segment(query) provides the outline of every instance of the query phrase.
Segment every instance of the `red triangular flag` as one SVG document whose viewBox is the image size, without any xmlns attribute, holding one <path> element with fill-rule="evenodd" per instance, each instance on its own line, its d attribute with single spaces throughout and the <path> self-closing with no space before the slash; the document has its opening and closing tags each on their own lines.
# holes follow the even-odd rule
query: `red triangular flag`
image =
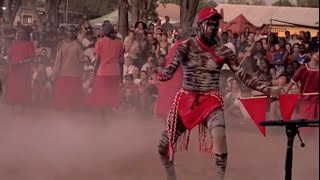
<svg viewBox="0 0 320 180">
<path fill-rule="evenodd" d="M 261 124 L 258 124 L 262 121 L 265 121 L 266 117 L 267 101 L 267 96 L 264 96 L 260 97 L 244 98 L 240 98 L 240 100 L 250 116 L 259 129 L 263 136 L 266 136 L 266 132 L 265 127 L 259 125 Z"/>
<path fill-rule="evenodd" d="M 299 94 L 279 94 L 278 97 L 279 97 L 279 101 L 281 116 L 283 120 L 291 120 L 291 117 L 296 106 L 298 100 L 300 96 Z"/>
</svg>

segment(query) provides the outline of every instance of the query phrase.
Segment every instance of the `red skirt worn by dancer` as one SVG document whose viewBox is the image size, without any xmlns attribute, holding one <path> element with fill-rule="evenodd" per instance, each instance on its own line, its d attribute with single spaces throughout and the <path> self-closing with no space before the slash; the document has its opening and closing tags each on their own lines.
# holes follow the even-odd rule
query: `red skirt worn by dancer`
<svg viewBox="0 0 320 180">
<path fill-rule="evenodd" d="M 123 46 L 121 40 L 113 37 L 114 31 L 113 26 L 109 23 L 105 23 L 102 28 L 102 32 L 105 37 L 99 39 L 96 44 L 95 51 L 96 61 L 100 61 L 96 67 L 95 77 L 93 85 L 92 91 L 89 95 L 86 100 L 86 104 L 98 108 L 118 108 L 120 104 L 120 88 L 121 74 L 119 66 L 119 61 L 123 53 Z"/>
<path fill-rule="evenodd" d="M 13 42 L 11 46 L 8 50 L 9 64 L 9 69 L 7 83 L 7 90 L 6 99 L 9 104 L 16 105 L 28 105 L 32 103 L 32 69 L 31 65 L 32 61 L 35 56 L 35 49 L 32 42 L 29 39 L 26 30 L 22 28 L 18 30 L 18 39 Z"/>
<path fill-rule="evenodd" d="M 319 50 L 318 48 L 312 51 L 312 56 L 310 62 L 303 64 L 295 73 L 290 82 L 286 91 L 287 94 L 295 83 L 296 84 L 300 83 L 300 92 L 302 96 L 299 100 L 299 116 L 301 119 L 314 120 L 318 119 L 319 117 L 319 95 L 316 93 L 319 93 Z M 309 95 L 307 94 L 310 93 Z"/>
<path fill-rule="evenodd" d="M 227 148 L 225 130 L 225 124 L 223 110 L 223 99 L 220 93 L 219 85 L 220 71 L 225 62 L 233 72 L 246 85 L 251 88 L 266 94 L 270 94 L 272 90 L 251 76 L 241 67 L 232 50 L 216 41 L 216 37 L 219 29 L 219 23 L 221 16 L 214 8 L 206 7 L 201 10 L 198 15 L 198 32 L 196 37 L 189 38 L 180 44 L 176 49 L 173 55 L 170 63 L 165 69 L 163 73 L 158 75 L 158 80 L 162 81 L 166 81 L 172 78 L 180 64 L 183 70 L 183 78 L 182 89 L 177 93 L 169 113 L 167 120 L 167 127 L 162 133 L 159 144 L 158 149 L 163 165 L 165 168 L 168 180 L 176 180 L 175 170 L 173 160 L 174 149 L 178 148 L 187 149 L 189 137 L 189 133 L 195 126 L 199 125 L 200 129 L 200 150 L 208 152 L 215 158 L 217 173 L 222 180 L 224 177 L 227 161 Z"/>
</svg>

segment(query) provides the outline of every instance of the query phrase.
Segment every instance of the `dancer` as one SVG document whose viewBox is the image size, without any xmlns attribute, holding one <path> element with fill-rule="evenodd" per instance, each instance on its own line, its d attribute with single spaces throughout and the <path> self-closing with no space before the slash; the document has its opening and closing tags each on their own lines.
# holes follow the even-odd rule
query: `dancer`
<svg viewBox="0 0 320 180">
<path fill-rule="evenodd" d="M 121 74 L 119 64 L 121 58 L 123 53 L 123 44 L 120 39 L 117 39 L 114 35 L 114 30 L 113 26 L 109 23 L 105 23 L 102 27 L 102 32 L 104 37 L 99 39 L 96 43 L 95 50 L 95 62 L 97 63 L 95 69 L 95 76 L 92 90 L 85 102 L 89 105 L 102 110 L 103 113 L 106 109 L 110 111 L 113 108 L 118 108 L 120 104 L 120 92 Z"/>
<path fill-rule="evenodd" d="M 216 38 L 219 28 L 219 23 L 221 16 L 214 8 L 206 7 L 201 10 L 197 16 L 198 22 L 197 24 L 198 28 L 197 36 L 189 38 L 180 44 L 176 49 L 173 55 L 170 63 L 165 69 L 163 73 L 158 75 L 158 80 L 163 81 L 167 81 L 171 79 L 181 63 L 183 71 L 183 79 L 182 88 L 177 94 L 172 105 L 167 121 L 167 127 L 162 133 L 158 149 L 167 174 L 167 180 L 176 180 L 175 170 L 173 160 L 174 149 L 173 144 L 177 148 L 182 145 L 180 148 L 187 149 L 190 130 L 199 124 L 200 130 L 200 150 L 208 152 L 215 157 L 215 163 L 217 167 L 217 172 L 220 178 L 223 179 L 227 162 L 227 151 L 225 131 L 225 124 L 223 112 L 223 99 L 219 91 L 219 82 L 220 70 L 225 62 L 229 67 L 240 79 L 246 85 L 251 88 L 266 94 L 271 93 L 271 89 L 248 74 L 240 65 L 231 49 L 217 42 Z M 179 140 L 182 140 L 177 142 L 178 138 L 184 134 Z M 206 140 L 211 141 L 208 145 Z M 205 134 L 209 131 L 209 136 Z M 205 137 L 212 137 L 208 139 Z"/>
<path fill-rule="evenodd" d="M 319 118 L 319 95 L 316 93 L 319 93 L 319 50 L 317 46 L 312 52 L 311 60 L 309 62 L 302 65 L 300 67 L 295 73 L 290 82 L 286 90 L 286 93 L 288 93 L 292 87 L 294 85 L 300 83 L 300 92 L 302 96 L 299 100 L 299 116 L 301 119 L 314 120 Z M 310 93 L 309 95 L 307 94 Z"/>
<path fill-rule="evenodd" d="M 82 93 L 82 84 L 81 79 L 83 71 L 84 58 L 84 54 L 82 45 L 77 39 L 77 31 L 76 27 L 72 25 L 68 27 L 68 37 L 64 40 L 62 42 L 58 50 L 53 68 L 53 79 L 55 83 L 54 95 L 53 100 L 53 104 L 55 108 L 66 110 L 71 110 L 76 109 L 80 107 L 82 103 L 83 94 Z"/>
<path fill-rule="evenodd" d="M 12 105 L 26 106 L 32 103 L 32 70 L 31 66 L 35 56 L 35 49 L 32 42 L 28 32 L 25 28 L 19 28 L 17 36 L 17 40 L 14 40 L 12 44 L 8 50 L 8 54 L 9 72 L 7 81 L 6 98 L 7 102 Z"/>
</svg>

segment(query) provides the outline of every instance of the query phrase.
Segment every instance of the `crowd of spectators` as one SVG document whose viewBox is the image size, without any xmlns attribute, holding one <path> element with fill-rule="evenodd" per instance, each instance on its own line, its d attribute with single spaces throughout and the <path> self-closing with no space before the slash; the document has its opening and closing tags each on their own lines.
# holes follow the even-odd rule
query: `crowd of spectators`
<svg viewBox="0 0 320 180">
<path fill-rule="evenodd" d="M 165 23 L 161 24 L 159 20 L 154 23 L 149 25 L 140 21 L 131 26 L 127 36 L 125 38 L 118 30 L 118 26 L 114 23 L 115 36 L 123 41 L 123 48 L 124 50 L 123 59 L 119 60 L 122 67 L 121 100 L 121 109 L 125 111 L 137 110 L 141 110 L 152 113 L 154 104 L 157 97 L 157 85 L 156 74 L 162 71 L 165 66 L 165 60 L 171 47 L 179 38 L 180 29 L 173 26 L 170 22 L 170 18 L 166 17 Z M 285 32 L 285 37 L 278 37 L 276 33 L 269 36 L 261 35 L 261 31 L 250 32 L 249 28 L 246 28 L 242 34 L 234 33 L 230 30 L 219 32 L 218 40 L 234 51 L 243 67 L 251 74 L 267 85 L 283 90 L 293 75 L 300 65 L 310 60 L 310 49 L 319 47 L 319 32 L 316 37 L 311 37 L 310 32 L 300 32 L 300 34 L 292 34 L 288 31 Z M 61 26 L 56 30 L 49 21 L 45 24 L 43 29 L 39 29 L 38 24 L 35 20 L 32 25 L 25 27 L 18 23 L 15 29 L 23 28 L 27 29 L 35 48 L 36 57 L 33 63 L 33 79 L 32 83 L 33 89 L 33 103 L 37 105 L 42 105 L 49 104 L 53 89 L 52 74 L 52 67 L 56 58 L 56 54 L 62 41 L 67 37 L 66 27 Z M 84 53 L 83 62 L 83 75 L 82 80 L 83 96 L 90 94 L 94 78 L 95 62 L 95 55 L 94 50 L 96 41 L 103 36 L 100 28 L 93 28 L 87 18 L 84 17 L 78 28 L 78 41 L 82 44 Z M 222 92 L 226 100 L 226 109 L 238 116 L 248 117 L 248 115 L 241 105 L 238 100 L 239 97 L 249 97 L 255 95 L 254 92 L 246 88 L 233 76 L 227 66 L 224 66 L 222 72 L 225 76 L 222 83 Z M 16 37 L 6 38 L 2 38 L 1 43 L 0 78 L 5 81 L 5 68 L 6 49 L 10 46 L 10 42 Z M 271 116 L 275 118 L 277 108 L 271 107 L 272 111 Z M 290 90 L 294 93 L 299 91 L 298 87 L 295 87 Z"/>
</svg>

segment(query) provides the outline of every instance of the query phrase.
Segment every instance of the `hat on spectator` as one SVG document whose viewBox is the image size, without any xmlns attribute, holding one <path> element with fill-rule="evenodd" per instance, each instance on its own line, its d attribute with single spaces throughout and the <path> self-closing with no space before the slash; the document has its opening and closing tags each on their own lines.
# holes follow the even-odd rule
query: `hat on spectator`
<svg viewBox="0 0 320 180">
<path fill-rule="evenodd" d="M 214 16 L 217 16 L 217 18 L 222 19 L 222 16 L 218 13 L 216 9 L 212 7 L 205 7 L 201 9 L 197 16 L 197 19 L 198 23 L 199 23 Z"/>
</svg>

